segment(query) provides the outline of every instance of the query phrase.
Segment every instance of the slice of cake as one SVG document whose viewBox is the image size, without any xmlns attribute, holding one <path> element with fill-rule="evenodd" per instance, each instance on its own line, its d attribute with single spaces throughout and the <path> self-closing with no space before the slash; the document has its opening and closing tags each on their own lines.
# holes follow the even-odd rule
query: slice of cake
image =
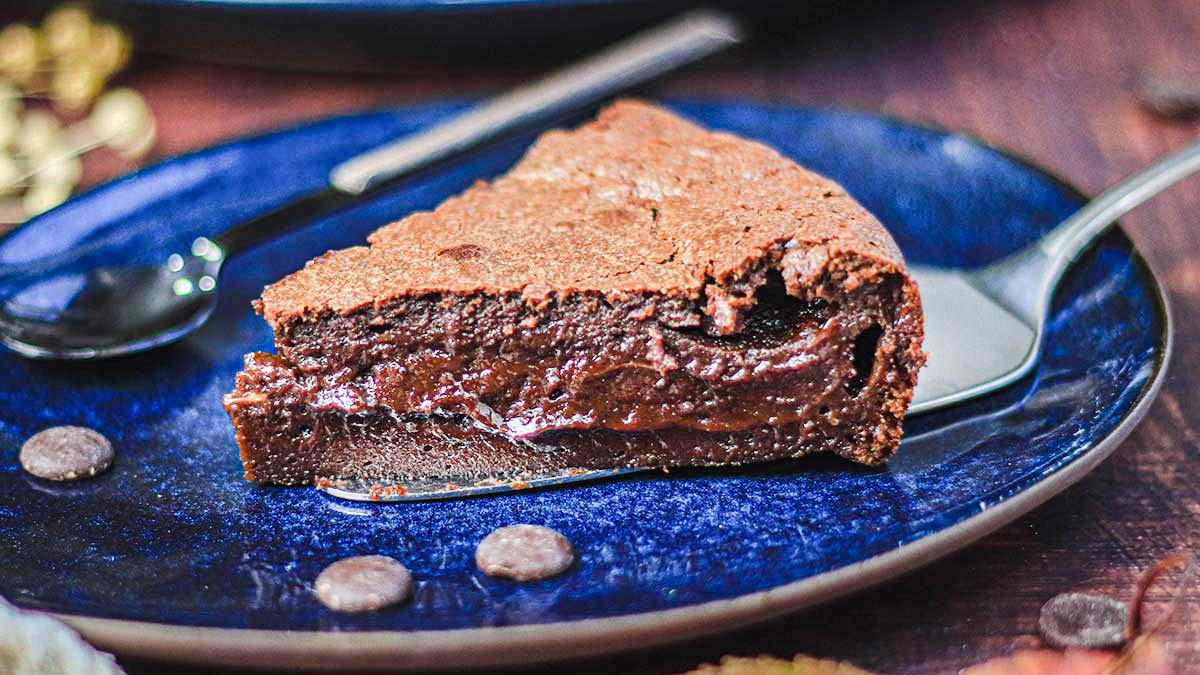
<svg viewBox="0 0 1200 675">
<path fill-rule="evenodd" d="M 547 132 L 506 175 L 374 232 L 366 245 L 329 253 L 266 289 L 256 308 L 273 327 L 278 355 L 251 354 L 225 404 L 236 429 L 247 479 L 284 484 L 307 484 L 319 477 L 402 481 L 416 477 L 474 476 L 575 467 L 718 465 L 794 457 L 822 449 L 868 465 L 883 462 L 898 448 L 903 418 L 923 359 L 921 302 L 899 251 L 882 225 L 835 183 L 797 165 L 766 146 L 725 133 L 709 132 L 656 106 L 624 100 L 578 130 Z"/>
</svg>

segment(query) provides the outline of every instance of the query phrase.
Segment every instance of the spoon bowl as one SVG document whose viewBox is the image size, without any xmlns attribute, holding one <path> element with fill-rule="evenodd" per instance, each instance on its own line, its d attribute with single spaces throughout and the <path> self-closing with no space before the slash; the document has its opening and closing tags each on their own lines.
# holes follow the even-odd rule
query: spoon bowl
<svg viewBox="0 0 1200 675">
<path fill-rule="evenodd" d="M 223 257 L 219 248 L 203 237 L 194 241 L 190 256 L 174 254 L 162 265 L 108 267 L 82 272 L 66 272 L 41 278 L 14 293 L 0 305 L 0 338 L 7 347 L 27 357 L 72 360 L 101 358 L 139 352 L 174 342 L 187 335 L 206 321 L 215 309 L 217 281 Z"/>
</svg>

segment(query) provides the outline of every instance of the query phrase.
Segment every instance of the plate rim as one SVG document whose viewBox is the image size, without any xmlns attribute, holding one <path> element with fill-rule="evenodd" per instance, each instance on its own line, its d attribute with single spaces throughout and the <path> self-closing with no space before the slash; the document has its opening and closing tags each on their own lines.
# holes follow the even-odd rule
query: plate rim
<svg viewBox="0 0 1200 675">
<path fill-rule="evenodd" d="M 769 589 L 683 607 L 616 616 L 513 626 L 417 631 L 301 631 L 204 627 L 58 613 L 49 613 L 67 623 L 97 647 L 128 656 L 162 661 L 224 666 L 341 670 L 386 669 L 397 672 L 539 664 L 631 651 L 733 630 L 827 602 L 901 576 L 969 545 L 1036 508 L 1088 474 L 1116 450 L 1148 412 L 1163 384 L 1174 348 L 1174 323 L 1169 299 L 1153 266 L 1119 222 L 1113 228 L 1131 243 L 1134 263 L 1145 273 L 1162 320 L 1159 353 L 1152 373 L 1117 426 L 1080 456 L 1025 489 L 956 524 L 865 560 Z M 956 136 L 995 153 L 1052 182 L 1081 203 L 1091 198 L 1067 180 L 1021 154 L 968 133 L 925 122 L 843 107 L 768 103 L 727 98 L 667 98 L 666 103 L 789 109 L 807 108 L 871 118 L 896 125 Z M 324 118 L 291 125 L 282 130 L 237 139 L 162 162 L 158 166 L 247 140 L 331 120 Z M 461 105 L 458 99 L 399 108 L 405 110 Z"/>
</svg>

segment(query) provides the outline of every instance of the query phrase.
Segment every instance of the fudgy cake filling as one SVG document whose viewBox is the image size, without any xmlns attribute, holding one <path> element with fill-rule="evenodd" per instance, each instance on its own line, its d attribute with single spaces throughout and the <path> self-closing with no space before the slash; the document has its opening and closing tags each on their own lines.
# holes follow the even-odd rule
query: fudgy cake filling
<svg viewBox="0 0 1200 675">
<path fill-rule="evenodd" d="M 493 297 L 449 294 L 403 298 L 381 306 L 282 326 L 279 342 L 281 355 L 316 386 L 311 404 L 316 410 L 352 414 L 383 406 L 397 412 L 465 414 L 514 437 L 530 437 L 556 429 L 655 430 L 677 425 L 703 431 L 737 431 L 765 424 L 785 424 L 804 419 L 839 387 L 864 388 L 881 349 L 888 355 L 896 349 L 894 338 L 880 345 L 885 332 L 891 335 L 897 307 L 903 306 L 903 278 L 880 273 L 863 262 L 843 259 L 825 266 L 811 279 L 801 279 L 801 261 L 812 252 L 798 249 L 768 258 L 750 274 L 755 280 L 725 335 L 713 327 L 712 311 L 700 300 L 642 295 L 612 298 L 586 293 L 530 299 L 528 293 Z M 843 290 L 853 280 L 855 290 Z"/>
<path fill-rule="evenodd" d="M 677 426 L 653 431 L 571 430 L 551 431 L 530 439 L 511 438 L 464 415 L 398 413 L 383 406 L 352 413 L 317 409 L 308 403 L 317 390 L 311 378 L 300 377 L 274 354 L 249 354 L 228 407 L 235 422 L 247 479 L 290 485 L 312 484 L 317 478 L 366 478 L 374 481 L 399 483 L 428 477 L 464 482 L 494 477 L 582 468 L 604 468 L 646 466 L 718 466 L 797 457 L 825 450 L 865 464 L 878 462 L 875 448 L 891 446 L 899 440 L 895 403 L 890 409 L 880 390 L 862 390 L 855 394 L 844 387 L 831 393 L 818 413 L 803 421 L 778 426 L 762 425 L 734 432 L 704 432 Z"/>
</svg>

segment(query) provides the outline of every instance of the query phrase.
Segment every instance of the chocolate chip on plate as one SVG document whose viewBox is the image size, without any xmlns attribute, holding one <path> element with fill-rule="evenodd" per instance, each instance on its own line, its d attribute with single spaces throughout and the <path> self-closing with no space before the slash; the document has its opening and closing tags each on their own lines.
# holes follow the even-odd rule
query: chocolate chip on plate
<svg viewBox="0 0 1200 675">
<path fill-rule="evenodd" d="M 315 585 L 315 595 L 325 605 L 331 609 L 344 612 L 362 612 L 373 611 L 405 601 L 412 592 L 414 584 L 411 574 L 404 565 L 392 558 L 380 555 L 368 555 L 348 558 L 335 562 L 324 569 L 317 578 Z"/>
<path fill-rule="evenodd" d="M 110 442 L 101 434 L 89 428 L 74 426 L 60 426 L 46 429 L 30 437 L 22 446 L 19 453 L 20 463 L 27 472 L 44 479 L 59 481 L 69 481 L 92 477 L 108 469 L 114 458 L 114 451 Z"/>
<path fill-rule="evenodd" d="M 508 578 L 518 581 L 538 580 L 561 574 L 571 565 L 575 557 L 572 545 L 563 535 L 552 529 L 537 525 L 519 524 L 500 528 L 490 533 L 478 546 L 476 552 L 476 565 L 489 576 Z"/>
<path fill-rule="evenodd" d="M 1125 642 L 1125 633 L 1129 618 L 1129 611 L 1126 604 L 1104 595 L 1074 592 L 1061 594 L 1048 601 L 1042 608 L 1039 621 L 1040 632 L 1048 642 L 1057 647 L 1076 647 L 1100 649 L 1117 647 Z"/>
</svg>

